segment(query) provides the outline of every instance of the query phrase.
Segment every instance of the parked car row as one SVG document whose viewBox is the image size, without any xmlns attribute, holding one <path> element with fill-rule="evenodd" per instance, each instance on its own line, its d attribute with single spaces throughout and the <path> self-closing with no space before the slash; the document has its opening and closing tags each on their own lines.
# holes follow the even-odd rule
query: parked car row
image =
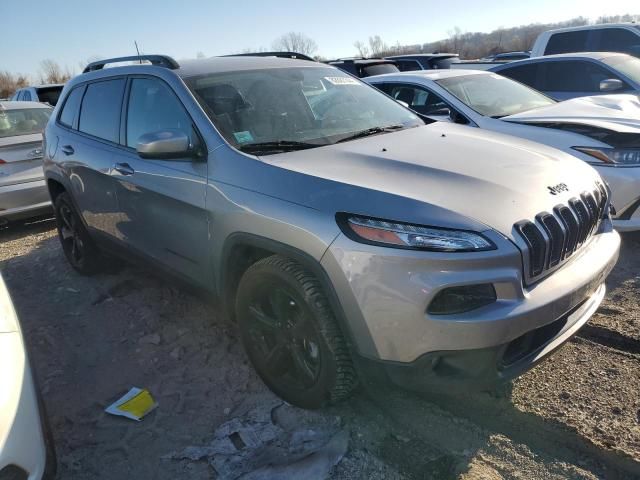
<svg viewBox="0 0 640 480">
<path fill-rule="evenodd" d="M 16 101 L 0 103 L 0 220 L 18 219 L 54 206 L 60 246 L 70 265 L 84 276 L 102 271 L 109 255 L 138 260 L 211 293 L 237 322 L 250 361 L 267 386 L 290 404 L 313 409 L 348 398 L 371 369 L 408 388 L 454 391 L 493 388 L 546 360 L 589 320 L 605 296 L 605 280 L 619 257 L 619 230 L 640 229 L 640 104 L 636 95 L 605 95 L 558 102 L 508 76 L 519 67 L 579 58 L 599 61 L 608 68 L 605 78 L 591 71 L 600 93 L 631 91 L 636 66 L 627 55 L 600 54 L 525 60 L 500 67 L 505 74 L 448 68 L 461 62 L 455 54 L 407 55 L 384 59 L 342 59 L 323 64 L 293 52 L 270 52 L 181 62 L 160 54 L 95 61 L 57 93 L 26 89 L 15 94 Z M 55 459 L 15 312 L 0 276 L 0 355 L 8 356 L 0 370 L 2 417 L 0 423 L 0 476 L 42 478 L 54 474 Z M 136 59 L 149 63 L 103 68 Z"/>
</svg>

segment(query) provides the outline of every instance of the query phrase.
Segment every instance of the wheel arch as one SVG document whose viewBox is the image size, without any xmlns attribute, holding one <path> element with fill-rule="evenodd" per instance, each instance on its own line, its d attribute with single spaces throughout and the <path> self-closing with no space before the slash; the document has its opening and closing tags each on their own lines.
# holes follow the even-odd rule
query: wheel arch
<svg viewBox="0 0 640 480">
<path fill-rule="evenodd" d="M 245 271 L 258 260 L 273 255 L 279 255 L 292 259 L 308 270 L 316 277 L 323 289 L 338 323 L 352 351 L 357 345 L 343 309 L 329 276 L 318 259 L 297 248 L 272 239 L 249 233 L 234 233 L 227 238 L 222 250 L 222 256 L 223 262 L 219 271 L 217 285 L 219 285 L 218 293 L 227 314 L 233 319 L 235 314 L 235 297 L 239 281 Z"/>
</svg>

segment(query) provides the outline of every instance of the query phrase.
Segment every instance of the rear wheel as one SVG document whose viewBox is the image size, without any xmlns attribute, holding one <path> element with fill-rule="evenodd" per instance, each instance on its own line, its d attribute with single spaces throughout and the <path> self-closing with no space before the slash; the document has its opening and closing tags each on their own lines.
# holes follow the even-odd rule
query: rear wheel
<svg viewBox="0 0 640 480">
<path fill-rule="evenodd" d="M 289 403 L 304 408 L 320 408 L 330 403 L 334 403 L 350 396 L 357 384 L 357 378 L 346 343 L 317 279 L 294 261 L 278 256 L 271 256 L 256 263 L 246 271 L 240 282 L 236 299 L 236 312 L 243 344 L 254 367 L 263 380 L 272 391 Z"/>
<path fill-rule="evenodd" d="M 89 235 L 73 205 L 68 193 L 63 192 L 56 197 L 54 205 L 57 228 L 59 237 L 63 251 L 68 261 L 75 270 L 84 275 L 89 275 L 100 271 L 102 266 L 102 258 L 98 249 Z"/>
</svg>

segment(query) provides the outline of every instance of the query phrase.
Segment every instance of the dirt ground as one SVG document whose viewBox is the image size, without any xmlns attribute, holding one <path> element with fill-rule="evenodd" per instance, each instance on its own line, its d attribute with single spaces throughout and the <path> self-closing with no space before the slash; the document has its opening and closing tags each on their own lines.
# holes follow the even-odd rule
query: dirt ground
<svg viewBox="0 0 640 480">
<path fill-rule="evenodd" d="M 228 422 L 245 419 L 258 409 L 268 408 L 272 423 L 281 431 L 291 432 L 305 424 L 311 433 L 330 430 L 345 432 L 349 451 L 329 473 L 332 479 L 483 479 L 640 478 L 640 235 L 624 235 L 621 259 L 609 280 L 606 300 L 589 324 L 551 360 L 519 378 L 505 396 L 479 394 L 454 397 L 418 395 L 385 386 L 366 387 L 350 402 L 311 414 L 282 404 L 266 389 L 247 362 L 235 328 L 214 305 L 174 284 L 138 268 L 126 267 L 91 278 L 79 276 L 65 263 L 51 219 L 0 229 L 0 267 L 15 301 L 48 411 L 57 449 L 59 479 L 198 479 L 223 478 L 214 457 L 183 454 L 211 444 L 215 431 Z M 103 409 L 133 386 L 149 388 L 160 406 L 140 422 L 107 415 Z"/>
</svg>

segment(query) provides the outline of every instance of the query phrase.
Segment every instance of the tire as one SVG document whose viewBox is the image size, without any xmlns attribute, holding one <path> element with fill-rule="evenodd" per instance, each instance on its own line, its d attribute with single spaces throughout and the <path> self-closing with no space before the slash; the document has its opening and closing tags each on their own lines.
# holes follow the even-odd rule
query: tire
<svg viewBox="0 0 640 480">
<path fill-rule="evenodd" d="M 54 204 L 54 208 L 59 239 L 64 253 L 68 261 L 75 270 L 84 275 L 92 275 L 102 270 L 103 264 L 103 260 L 99 250 L 89 235 L 67 192 L 62 192 L 56 198 Z"/>
<path fill-rule="evenodd" d="M 257 262 L 246 271 L 240 281 L 236 297 L 236 313 L 243 345 L 255 369 L 266 385 L 277 395 L 292 405 L 308 409 L 316 409 L 348 398 L 354 391 L 358 383 L 349 349 L 318 280 L 295 261 L 274 254 Z"/>
</svg>

